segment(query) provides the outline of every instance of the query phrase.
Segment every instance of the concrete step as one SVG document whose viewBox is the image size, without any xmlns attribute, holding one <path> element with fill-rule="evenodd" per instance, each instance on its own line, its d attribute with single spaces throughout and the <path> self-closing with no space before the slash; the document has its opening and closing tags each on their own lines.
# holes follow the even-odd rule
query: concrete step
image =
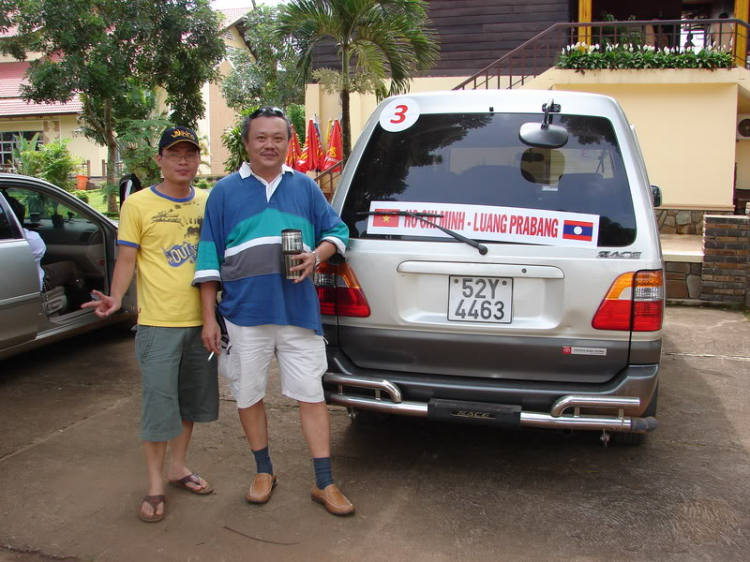
<svg viewBox="0 0 750 562">
<path fill-rule="evenodd" d="M 660 237 L 663 255 L 665 262 L 678 262 L 699 263 L 703 263 L 703 237 L 699 235 L 661 234 Z"/>
</svg>

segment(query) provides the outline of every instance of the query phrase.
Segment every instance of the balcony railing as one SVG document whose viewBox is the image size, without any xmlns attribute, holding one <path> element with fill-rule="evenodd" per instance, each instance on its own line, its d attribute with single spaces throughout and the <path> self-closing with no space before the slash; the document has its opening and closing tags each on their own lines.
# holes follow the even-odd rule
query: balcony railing
<svg viewBox="0 0 750 562">
<path fill-rule="evenodd" d="M 318 185 L 329 202 L 332 198 L 339 181 L 342 169 L 342 161 L 339 161 L 327 170 L 323 171 L 313 179 Z"/>
<path fill-rule="evenodd" d="M 116 161 L 114 164 L 114 175 L 115 179 L 119 179 L 123 175 L 124 171 L 124 162 L 120 161 Z M 106 159 L 101 159 L 102 167 L 102 177 L 106 178 L 108 174 L 107 175 L 108 169 L 108 164 Z"/>
<path fill-rule="evenodd" d="M 692 46 L 697 50 L 706 47 L 731 51 L 736 66 L 748 68 L 748 38 L 750 27 L 747 22 L 737 19 L 692 19 L 685 20 L 608 21 L 587 23 L 557 23 L 521 45 L 454 88 L 455 89 L 510 89 L 519 87 L 554 66 L 558 54 L 567 46 L 582 42 L 592 45 L 620 44 L 647 45 L 659 48 Z"/>
</svg>

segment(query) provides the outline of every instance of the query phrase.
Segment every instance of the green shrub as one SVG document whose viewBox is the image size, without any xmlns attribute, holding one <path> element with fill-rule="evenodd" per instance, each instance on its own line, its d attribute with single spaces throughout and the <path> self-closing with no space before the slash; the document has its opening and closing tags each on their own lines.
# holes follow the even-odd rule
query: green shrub
<svg viewBox="0 0 750 562">
<path fill-rule="evenodd" d="M 683 49 L 678 47 L 658 49 L 648 45 L 619 44 L 600 46 L 599 44 L 591 45 L 577 43 L 563 49 L 556 62 L 556 67 L 562 69 L 573 69 L 582 73 L 588 70 L 611 69 L 666 69 L 670 68 L 687 69 L 706 69 L 731 68 L 735 66 L 731 52 L 719 49 L 710 49 L 704 48 L 697 50 L 691 47 Z"/>
<path fill-rule="evenodd" d="M 76 191 L 75 193 L 76 197 L 83 201 L 87 203 L 89 202 L 89 198 L 86 192 L 82 191 Z"/>
<path fill-rule="evenodd" d="M 22 136 L 15 136 L 15 147 L 13 150 L 13 161 L 19 174 L 38 177 L 40 169 L 39 156 L 37 149 L 39 145 L 39 141 L 40 133 L 35 133 L 31 139 L 27 139 Z"/>
<path fill-rule="evenodd" d="M 305 106 L 297 104 L 290 104 L 286 109 L 287 116 L 293 125 L 299 138 L 300 146 L 304 145 L 306 134 L 306 122 Z"/>
<path fill-rule="evenodd" d="M 72 155 L 67 147 L 71 139 L 57 139 L 47 144 L 42 146 L 33 156 L 39 167 L 37 176 L 70 192 L 75 191 L 76 181 L 74 178 L 77 165 L 81 163 L 81 159 Z"/>
</svg>

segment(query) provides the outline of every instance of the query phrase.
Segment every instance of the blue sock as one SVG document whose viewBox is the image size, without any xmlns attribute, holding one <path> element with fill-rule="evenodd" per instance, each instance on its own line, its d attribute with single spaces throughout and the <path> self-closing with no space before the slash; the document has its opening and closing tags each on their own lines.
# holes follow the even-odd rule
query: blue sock
<svg viewBox="0 0 750 562">
<path fill-rule="evenodd" d="M 322 458 L 313 458 L 317 488 L 321 490 L 334 483 L 332 476 L 331 461 L 330 457 L 326 457 Z"/>
<path fill-rule="evenodd" d="M 273 474 L 273 468 L 272 463 L 270 457 L 268 446 L 263 449 L 257 451 L 253 451 L 257 467 L 257 473 L 264 473 Z"/>
</svg>

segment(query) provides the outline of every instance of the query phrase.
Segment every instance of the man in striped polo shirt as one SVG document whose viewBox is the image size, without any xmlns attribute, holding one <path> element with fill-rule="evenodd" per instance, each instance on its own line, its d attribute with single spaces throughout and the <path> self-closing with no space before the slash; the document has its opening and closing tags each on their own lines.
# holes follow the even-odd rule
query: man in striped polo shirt
<svg viewBox="0 0 750 562">
<path fill-rule="evenodd" d="M 348 229 L 328 203 L 314 181 L 284 165 L 292 127 L 283 112 L 277 108 L 263 107 L 246 118 L 242 128 L 242 140 L 249 159 L 237 172 L 217 182 L 209 197 L 199 245 L 194 284 L 200 284 L 204 324 L 202 337 L 205 348 L 219 354 L 222 335 L 215 316 L 216 309 L 225 320 L 231 344 L 230 354 L 222 356 L 222 368 L 237 403 L 240 421 L 256 460 L 257 473 L 247 495 L 248 503 L 266 503 L 278 481 L 269 455 L 267 419 L 263 401 L 270 362 L 275 354 L 278 361 L 283 394 L 298 401 L 303 432 L 314 461 L 316 484 L 312 490 L 312 499 L 322 504 L 333 514 L 346 515 L 354 512 L 354 507 L 332 482 L 330 454 L 330 421 L 321 381 L 327 366 L 318 299 L 313 280 L 315 267 L 337 253 L 343 255 L 348 241 Z M 286 280 L 281 244 L 281 232 L 286 229 L 302 230 L 304 252 L 299 255 L 299 279 Z M 221 284 L 221 303 L 216 298 Z"/>
</svg>

